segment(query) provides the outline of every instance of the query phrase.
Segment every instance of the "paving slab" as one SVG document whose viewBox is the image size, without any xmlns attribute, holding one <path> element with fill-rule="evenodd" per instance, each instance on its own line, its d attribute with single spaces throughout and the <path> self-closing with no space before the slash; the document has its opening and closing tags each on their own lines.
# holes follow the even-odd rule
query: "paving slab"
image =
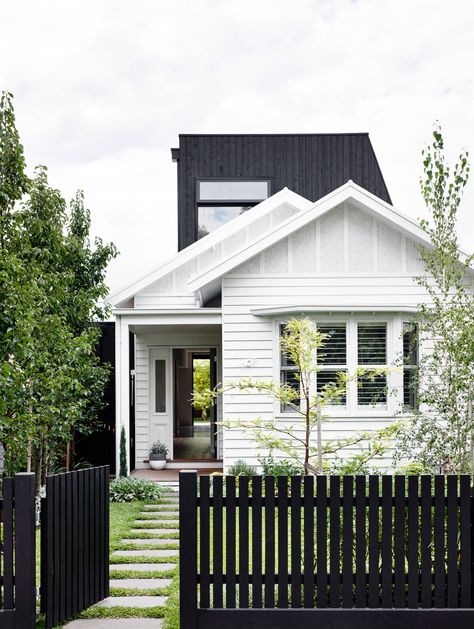
<svg viewBox="0 0 474 629">
<path fill-rule="evenodd" d="M 167 535 L 174 534 L 178 533 L 178 529 L 170 528 L 150 528 L 142 527 L 140 528 L 133 528 L 129 531 L 136 534 L 142 534 L 146 533 L 152 535 Z M 177 542 L 176 538 L 174 541 Z"/>
<path fill-rule="evenodd" d="M 118 579 L 114 578 L 110 580 L 110 588 L 135 589 L 140 589 L 145 590 L 149 589 L 166 588 L 171 584 L 172 578 L 132 578 Z"/>
<path fill-rule="evenodd" d="M 168 545 L 172 544 L 176 545 L 180 544 L 178 539 L 169 539 L 163 538 L 159 539 L 155 538 L 128 538 L 120 540 L 123 544 L 146 545 Z"/>
<path fill-rule="evenodd" d="M 64 629 L 160 629 L 163 625 L 163 619 L 131 618 L 114 619 L 108 618 L 102 618 L 100 619 L 84 619 L 74 620 L 64 625 Z"/>
<path fill-rule="evenodd" d="M 179 552 L 177 549 L 143 549 L 141 550 L 120 550 L 114 551 L 113 556 L 121 557 L 171 557 L 178 556 Z"/>
<path fill-rule="evenodd" d="M 147 572 L 164 572 L 170 570 L 174 570 L 178 564 L 174 563 L 125 563 L 123 564 L 110 564 L 110 571 L 114 570 L 119 571 Z"/>
<path fill-rule="evenodd" d="M 166 519 L 166 518 L 178 520 L 179 518 L 179 511 L 152 511 L 150 510 L 145 512 L 140 512 L 140 516 L 146 516 L 147 518 L 158 519 Z"/>
<path fill-rule="evenodd" d="M 120 596 L 116 597 L 109 597 L 104 599 L 92 607 L 105 607 L 109 608 L 114 607 L 148 608 L 165 605 L 168 598 L 167 596 Z"/>
<path fill-rule="evenodd" d="M 160 520 L 159 518 L 155 518 L 150 520 L 151 519 L 135 520 L 133 525 L 138 524 L 152 524 L 156 525 L 159 524 L 163 524 L 163 528 L 166 527 L 179 529 L 179 521 L 175 520 Z M 148 513 L 147 516 L 149 515 Z"/>
<path fill-rule="evenodd" d="M 154 505 L 144 505 L 143 507 L 145 510 L 158 511 L 175 510 L 178 505 L 177 501 L 176 503 L 162 503 Z"/>
</svg>

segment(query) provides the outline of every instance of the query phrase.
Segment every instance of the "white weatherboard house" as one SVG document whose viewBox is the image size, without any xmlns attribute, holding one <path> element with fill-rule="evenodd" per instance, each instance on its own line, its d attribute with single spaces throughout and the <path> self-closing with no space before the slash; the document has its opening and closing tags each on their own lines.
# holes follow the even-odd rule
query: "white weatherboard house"
<svg viewBox="0 0 474 629">
<path fill-rule="evenodd" d="M 146 468 L 150 443 L 159 440 L 168 445 L 170 462 L 182 463 L 182 443 L 199 435 L 189 402 L 193 376 L 192 359 L 204 356 L 211 361 L 211 381 L 224 382 L 246 376 L 281 380 L 292 376 L 280 359 L 279 340 L 281 326 L 288 318 L 303 314 L 332 332 L 329 355 L 334 356 L 334 364 L 325 364 L 314 386 L 323 386 L 335 371 L 368 366 L 364 359 L 370 345 L 371 367 L 389 367 L 386 383 L 374 383 L 373 387 L 388 385 L 389 395 L 379 396 L 375 405 L 371 389 L 349 382 L 345 402 L 328 410 L 332 418 L 324 434 L 334 437 L 383 426 L 393 421 L 400 409 L 413 401 L 408 387 L 410 366 L 394 368 L 401 355 L 409 321 L 426 294 L 413 279 L 424 271 L 416 247 L 429 244 L 425 234 L 415 221 L 353 182 L 349 181 L 313 203 L 285 187 L 185 248 L 173 258 L 111 297 L 116 323 L 116 389 L 117 435 L 122 424 L 130 434 L 130 408 L 134 415 L 135 468 Z M 251 435 L 237 429 L 221 429 L 215 421 L 262 418 L 282 422 L 295 420 L 266 395 L 248 392 L 222 394 L 207 431 L 200 432 L 207 441 L 205 457 L 196 456 L 193 465 L 223 465 L 225 469 L 239 459 L 258 466 L 258 458 L 268 453 L 258 451 Z M 134 387 L 129 387 L 129 331 L 135 335 Z"/>
</svg>

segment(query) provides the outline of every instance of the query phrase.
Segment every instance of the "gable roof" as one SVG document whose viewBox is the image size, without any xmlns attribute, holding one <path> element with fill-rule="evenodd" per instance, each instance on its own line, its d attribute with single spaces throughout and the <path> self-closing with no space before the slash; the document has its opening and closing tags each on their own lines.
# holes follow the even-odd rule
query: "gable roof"
<svg viewBox="0 0 474 629">
<path fill-rule="evenodd" d="M 226 239 L 255 222 L 276 209 L 286 207 L 292 208 L 298 212 L 309 208 L 313 205 L 310 201 L 285 187 L 284 189 L 268 198 L 246 212 L 221 226 L 203 238 L 197 241 L 141 277 L 109 296 L 108 302 L 115 306 L 119 306 L 164 276 L 197 257 Z"/>
<path fill-rule="evenodd" d="M 345 202 L 349 201 L 355 206 L 402 232 L 420 244 L 430 245 L 429 237 L 416 221 L 400 212 L 384 201 L 359 186 L 351 181 L 347 183 L 310 206 L 284 221 L 280 223 L 260 238 L 256 239 L 234 253 L 219 259 L 214 264 L 203 271 L 194 275 L 188 282 L 188 290 L 193 291 L 198 290 L 210 283 L 281 240 Z"/>
</svg>

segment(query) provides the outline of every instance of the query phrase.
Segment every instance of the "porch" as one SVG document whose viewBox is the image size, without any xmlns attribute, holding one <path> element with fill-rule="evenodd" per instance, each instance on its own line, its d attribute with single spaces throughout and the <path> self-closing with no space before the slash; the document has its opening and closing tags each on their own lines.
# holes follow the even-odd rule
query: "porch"
<svg viewBox="0 0 474 629">
<path fill-rule="evenodd" d="M 222 467 L 220 462 L 222 447 L 217 423 L 221 416 L 220 401 L 206 413 L 196 411 L 192 404 L 192 393 L 196 385 L 197 365 L 207 373 L 209 387 L 214 387 L 220 379 L 221 363 L 221 318 L 219 309 L 190 308 L 182 310 L 154 312 L 128 309 L 116 312 L 117 356 L 117 405 L 116 423 L 117 435 L 124 425 L 127 438 L 131 470 L 150 471 L 149 456 L 151 445 L 160 440 L 168 449 L 167 466 L 178 469 L 187 463 L 214 471 Z M 163 480 L 168 476 L 177 479 L 177 471 L 166 470 Z"/>
</svg>

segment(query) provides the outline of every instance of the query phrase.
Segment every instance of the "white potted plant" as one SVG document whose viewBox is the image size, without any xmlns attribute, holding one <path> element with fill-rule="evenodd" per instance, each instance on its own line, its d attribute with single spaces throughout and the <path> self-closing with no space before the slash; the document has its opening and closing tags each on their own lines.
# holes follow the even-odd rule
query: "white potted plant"
<svg viewBox="0 0 474 629">
<path fill-rule="evenodd" d="M 166 457 L 168 453 L 168 449 L 164 443 L 157 441 L 151 445 L 149 456 L 149 462 L 152 469 L 159 470 L 164 468 L 166 464 Z"/>
</svg>

